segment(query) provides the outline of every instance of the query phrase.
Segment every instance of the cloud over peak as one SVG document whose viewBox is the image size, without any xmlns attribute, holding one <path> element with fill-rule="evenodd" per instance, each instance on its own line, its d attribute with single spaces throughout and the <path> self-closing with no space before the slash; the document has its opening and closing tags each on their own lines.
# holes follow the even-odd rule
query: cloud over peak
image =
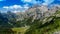
<svg viewBox="0 0 60 34">
<path fill-rule="evenodd" d="M 5 6 L 2 8 L 10 9 L 12 9 L 23 8 L 19 5 L 14 5 L 12 6 Z"/>
<path fill-rule="evenodd" d="M 21 11 L 22 12 L 28 9 L 28 7 L 29 9 L 28 4 L 23 5 L 25 6 L 18 5 L 8 6 L 3 6 L 4 9 L 14 11 L 12 12 L 17 12 Z"/>
</svg>

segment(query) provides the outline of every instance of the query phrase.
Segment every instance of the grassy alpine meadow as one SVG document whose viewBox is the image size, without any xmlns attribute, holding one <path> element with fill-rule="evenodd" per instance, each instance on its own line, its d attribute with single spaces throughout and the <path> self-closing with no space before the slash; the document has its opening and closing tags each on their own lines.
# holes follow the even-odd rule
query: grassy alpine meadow
<svg viewBox="0 0 60 34">
<path fill-rule="evenodd" d="M 29 30 L 29 26 L 25 27 L 22 27 L 12 28 L 12 31 L 16 32 L 14 33 L 17 34 L 24 34 L 25 33 L 28 28 Z"/>
</svg>

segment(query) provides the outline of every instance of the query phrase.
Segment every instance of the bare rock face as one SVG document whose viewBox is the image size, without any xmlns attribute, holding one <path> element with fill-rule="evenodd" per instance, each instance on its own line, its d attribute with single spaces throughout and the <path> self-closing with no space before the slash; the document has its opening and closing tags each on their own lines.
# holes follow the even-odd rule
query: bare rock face
<svg viewBox="0 0 60 34">
<path fill-rule="evenodd" d="M 19 19 L 22 20 L 25 18 L 33 17 L 32 18 L 34 19 L 32 20 L 38 19 L 42 19 L 46 17 L 48 17 L 54 14 L 59 8 L 59 6 L 53 6 L 49 8 L 48 7 L 44 5 L 40 6 L 38 5 L 36 5 L 30 8 L 24 12 L 17 13 L 17 15 L 21 15 L 19 16 L 18 17 L 18 21 Z"/>
</svg>

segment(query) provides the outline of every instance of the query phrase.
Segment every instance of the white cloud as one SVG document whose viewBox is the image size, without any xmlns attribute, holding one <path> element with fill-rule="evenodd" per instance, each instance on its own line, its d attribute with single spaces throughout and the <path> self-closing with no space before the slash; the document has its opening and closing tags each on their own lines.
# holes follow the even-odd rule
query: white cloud
<svg viewBox="0 0 60 34">
<path fill-rule="evenodd" d="M 5 6 L 2 8 L 11 9 L 15 9 L 22 8 L 22 6 L 18 5 L 15 5 L 11 6 Z"/>
<path fill-rule="evenodd" d="M 5 6 L 2 8 L 9 9 L 13 9 L 24 8 L 29 8 L 28 5 L 28 4 L 23 5 L 25 6 L 17 5 L 9 6 Z"/>
<path fill-rule="evenodd" d="M 38 1 L 34 0 L 21 0 L 22 2 L 27 3 L 37 4 L 41 4 L 40 3 L 44 5 L 48 5 L 52 3 L 54 0 L 43 0 L 39 1 L 39 0 Z M 45 1 L 43 3 L 40 1 Z"/>
<path fill-rule="evenodd" d="M 29 9 L 28 4 L 23 5 L 25 6 L 17 5 L 9 6 L 5 6 L 3 7 L 4 9 L 13 11 L 15 13 L 20 11 L 24 11 L 28 9 L 28 7 Z"/>
<path fill-rule="evenodd" d="M 25 3 L 30 3 L 34 4 L 39 3 L 39 1 L 33 0 L 20 0 Z M 41 2 L 40 1 L 40 3 L 41 3 Z"/>
<path fill-rule="evenodd" d="M 14 6 L 10 6 L 10 8 L 14 8 L 17 9 L 18 8 L 22 8 L 22 6 L 18 5 L 12 5 Z"/>
<path fill-rule="evenodd" d="M 20 1 L 27 2 L 31 2 L 33 0 L 22 0 Z"/>
<path fill-rule="evenodd" d="M 23 7 L 23 8 L 28 9 L 29 8 L 28 4 L 25 4 Z"/>
<path fill-rule="evenodd" d="M 2 7 L 8 9 L 10 7 L 7 6 Z"/>
<path fill-rule="evenodd" d="M 43 5 L 47 5 L 52 3 L 53 2 L 55 1 L 53 0 L 42 0 L 44 1 Z"/>
</svg>

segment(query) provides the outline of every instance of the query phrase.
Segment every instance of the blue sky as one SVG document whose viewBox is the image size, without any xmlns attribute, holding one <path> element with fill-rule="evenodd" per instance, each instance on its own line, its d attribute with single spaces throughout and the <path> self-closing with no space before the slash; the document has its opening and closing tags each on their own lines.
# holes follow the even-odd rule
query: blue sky
<svg viewBox="0 0 60 34">
<path fill-rule="evenodd" d="M 49 4 L 55 2 L 53 3 L 57 3 L 60 4 L 60 0 L 0 0 L 0 7 L 5 6 L 17 5 L 21 5 L 28 4 L 40 3 Z"/>
<path fill-rule="evenodd" d="M 4 11 L 9 10 L 14 10 L 12 11 L 16 10 L 17 12 L 18 9 L 21 9 L 22 12 L 22 8 L 25 10 L 29 8 L 29 6 L 36 4 L 48 5 L 53 4 L 59 4 L 60 6 L 60 0 L 0 0 L 0 8 L 1 12 L 3 10 Z M 5 9 L 6 9 L 7 10 L 5 10 Z M 21 10 L 19 10 L 19 11 L 20 11 Z"/>
</svg>

